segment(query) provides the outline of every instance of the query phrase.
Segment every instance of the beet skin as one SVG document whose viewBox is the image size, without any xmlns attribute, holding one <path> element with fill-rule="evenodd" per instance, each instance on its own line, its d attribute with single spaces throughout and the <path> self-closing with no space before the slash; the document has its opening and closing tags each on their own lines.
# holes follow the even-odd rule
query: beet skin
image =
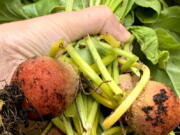
<svg viewBox="0 0 180 135">
<path fill-rule="evenodd" d="M 144 90 L 142 93 L 133 104 L 130 109 L 128 113 L 128 116 L 127 121 L 132 128 L 140 135 L 167 135 L 168 133 L 176 128 L 180 122 L 180 99 L 172 92 L 170 88 L 161 83 L 153 81 L 149 81 Z"/>
<path fill-rule="evenodd" d="M 46 56 L 39 56 L 41 57 L 37 57 L 26 60 L 26 61 L 19 65 L 12 78 L 12 79 L 11 83 L 14 85 L 18 85 L 20 89 L 24 94 L 25 95 L 25 99 L 23 104 L 26 108 L 30 109 L 34 108 L 36 110 L 36 114 L 34 113 L 30 113 L 32 118 L 37 118 L 37 113 L 40 116 L 49 116 L 53 117 L 58 115 L 62 113 L 66 108 L 66 107 L 72 103 L 76 96 L 78 86 L 79 82 L 79 79 L 77 74 L 71 65 L 68 64 L 63 62 L 60 62 L 56 60 Z"/>
</svg>

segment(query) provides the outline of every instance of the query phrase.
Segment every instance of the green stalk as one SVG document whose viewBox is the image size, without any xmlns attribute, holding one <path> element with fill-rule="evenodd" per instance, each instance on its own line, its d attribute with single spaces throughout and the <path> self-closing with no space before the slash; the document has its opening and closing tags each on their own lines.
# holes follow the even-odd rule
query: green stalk
<svg viewBox="0 0 180 135">
<path fill-rule="evenodd" d="M 119 85 L 119 72 L 118 59 L 116 59 L 113 63 L 113 77 L 117 85 L 118 83 Z"/>
<path fill-rule="evenodd" d="M 140 73 L 137 67 L 138 67 L 139 64 L 136 62 L 131 65 L 130 69 L 133 73 L 139 77 L 140 77 Z M 121 59 L 119 59 L 119 63 L 123 65 L 124 64 L 128 61 L 127 60 Z"/>
<path fill-rule="evenodd" d="M 58 57 L 57 60 L 59 61 L 63 61 L 68 63 L 73 64 L 73 62 L 71 58 L 67 57 L 67 55 L 62 55 Z"/>
<path fill-rule="evenodd" d="M 89 6 L 90 7 L 94 6 L 94 0 L 88 0 L 90 1 Z"/>
<path fill-rule="evenodd" d="M 72 118 L 74 126 L 78 134 L 81 135 L 83 131 L 83 130 L 81 126 L 81 122 L 79 118 L 77 113 L 79 112 L 76 112 L 75 116 Z"/>
<path fill-rule="evenodd" d="M 107 69 L 110 75 L 112 75 L 112 64 L 109 64 L 107 67 Z"/>
<path fill-rule="evenodd" d="M 60 50 L 64 49 L 63 44 L 64 46 L 64 41 L 62 40 L 60 40 L 58 41 L 54 43 L 53 43 L 51 47 L 48 55 L 49 55 L 49 56 L 54 58 Z"/>
<path fill-rule="evenodd" d="M 81 2 L 83 6 L 83 8 L 86 8 L 86 1 L 85 0 L 81 0 Z"/>
<path fill-rule="evenodd" d="M 111 8 L 114 13 L 116 9 L 119 5 L 120 5 L 123 0 L 112 0 L 110 4 L 110 8 Z"/>
<path fill-rule="evenodd" d="M 128 61 L 124 59 L 119 59 L 119 63 L 123 65 L 124 64 Z M 139 67 L 139 63 L 136 62 L 131 65 L 133 67 L 137 67 L 135 68 Z"/>
<path fill-rule="evenodd" d="M 137 61 L 137 58 L 133 57 L 131 59 L 127 60 L 127 62 L 126 63 L 122 65 L 121 70 L 121 72 L 123 72 L 130 68 L 131 67 L 133 66 L 131 65 Z"/>
<path fill-rule="evenodd" d="M 123 94 L 123 92 L 120 88 L 114 81 L 108 72 L 105 66 L 102 61 L 102 60 L 97 51 L 95 47 L 93 42 L 89 36 L 88 35 L 87 43 L 90 51 L 94 59 L 94 60 L 96 63 L 99 69 L 102 74 L 102 75 L 105 79 L 110 81 L 108 84 L 111 89 L 116 95 L 121 94 Z"/>
<path fill-rule="evenodd" d="M 86 125 L 87 129 L 90 129 L 91 130 L 93 126 L 94 120 L 95 122 L 95 117 L 97 113 L 98 109 L 98 103 L 95 101 L 94 101 L 91 107 L 91 111 L 90 111 L 88 116 Z"/>
<path fill-rule="evenodd" d="M 112 101 L 114 100 L 109 100 L 98 94 L 93 90 L 91 90 L 92 97 L 99 103 L 103 105 L 108 108 L 113 109 L 115 109 L 117 107 L 117 103 L 115 102 Z"/>
<path fill-rule="evenodd" d="M 117 54 L 117 55 L 127 57 L 125 58 L 134 59 L 132 60 L 136 59 L 134 60 L 138 59 L 138 57 L 131 53 L 117 48 L 112 48 L 112 51 Z"/>
<path fill-rule="evenodd" d="M 176 135 L 175 132 L 171 131 L 168 135 Z"/>
<path fill-rule="evenodd" d="M 133 36 L 131 36 L 131 38 L 124 46 L 124 50 L 130 52 L 132 43 L 133 42 L 135 37 Z"/>
<path fill-rule="evenodd" d="M 103 135 L 112 135 L 116 133 L 119 133 L 117 134 L 122 135 L 120 134 L 121 128 L 118 126 L 114 127 L 113 127 L 104 131 L 102 134 Z"/>
<path fill-rule="evenodd" d="M 122 50 L 119 48 L 114 48 L 109 45 L 109 44 L 99 41 L 99 45 L 101 45 L 101 46 L 112 54 L 118 55 L 119 56 L 123 56 L 130 59 L 138 59 L 138 57 L 133 54 L 132 53 L 128 51 Z"/>
<path fill-rule="evenodd" d="M 83 99 L 81 94 L 80 92 L 76 98 L 76 102 L 78 111 L 82 124 L 82 125 L 85 129 L 86 125 L 87 117 L 87 113 L 86 113 Z"/>
<path fill-rule="evenodd" d="M 66 49 L 68 53 L 74 61 L 78 66 L 80 71 L 84 73 L 88 78 L 94 82 L 97 86 L 103 83 L 103 81 L 93 69 L 83 60 L 72 46 L 72 44 L 71 44 L 67 46 Z M 102 84 L 100 88 L 103 92 L 107 96 L 111 98 L 113 95 L 112 91 L 109 88 L 107 84 Z"/>
<path fill-rule="evenodd" d="M 73 6 L 74 0 L 66 0 L 66 6 L 65 11 L 72 11 L 73 10 Z"/>
<path fill-rule="evenodd" d="M 47 134 L 50 130 L 52 127 L 52 123 L 50 121 L 48 125 L 43 132 L 42 131 L 41 135 L 47 135 Z"/>
<path fill-rule="evenodd" d="M 106 66 L 113 62 L 114 59 L 117 58 L 117 55 L 109 54 L 111 55 L 105 56 L 102 60 L 103 64 Z M 91 64 L 91 68 L 96 72 L 99 73 L 100 72 L 96 63 L 92 65 Z"/>
<path fill-rule="evenodd" d="M 136 76 L 140 77 L 141 75 L 141 74 L 138 68 L 134 67 L 131 67 L 130 69 Z"/>
<path fill-rule="evenodd" d="M 69 135 L 76 135 L 74 134 L 75 132 L 73 130 L 72 125 L 71 127 L 70 119 L 65 117 L 66 116 L 62 116 L 63 118 L 63 122 L 66 130 L 66 134 Z"/>
<path fill-rule="evenodd" d="M 130 68 L 131 71 L 139 77 L 140 77 L 140 73 L 137 67 L 138 67 L 139 64 L 136 62 L 132 64 Z M 119 63 L 123 65 L 124 64 L 128 61 L 127 60 L 121 59 L 119 59 Z"/>
<path fill-rule="evenodd" d="M 100 116 L 100 112 L 98 108 L 98 112 L 97 112 L 95 120 L 93 124 L 92 131 L 92 135 L 97 135 L 97 130 Z"/>
<path fill-rule="evenodd" d="M 95 5 L 96 6 L 100 5 L 101 4 L 101 0 L 96 0 Z"/>
<path fill-rule="evenodd" d="M 88 109 L 87 113 L 87 117 L 88 117 L 90 110 L 91 112 L 91 108 L 93 104 L 94 101 L 96 101 L 92 98 L 90 97 L 92 96 L 88 96 L 87 100 L 88 98 L 87 103 L 87 109 L 88 107 L 87 111 Z"/>
<path fill-rule="evenodd" d="M 66 133 L 66 131 L 63 123 L 59 117 L 54 117 L 56 118 L 51 119 L 51 121 L 53 124 L 54 125 L 58 128 L 64 133 Z"/>
<path fill-rule="evenodd" d="M 101 35 L 100 38 L 101 39 L 103 39 L 113 47 L 117 48 L 120 47 L 120 43 L 121 45 L 120 41 L 116 40 L 111 34 L 103 34 L 105 35 Z"/>
<path fill-rule="evenodd" d="M 104 4 L 105 5 L 109 7 L 110 7 L 110 4 L 111 0 L 106 0 Z"/>
<path fill-rule="evenodd" d="M 119 120 L 122 115 L 129 109 L 132 104 L 136 99 L 142 91 L 145 86 L 149 80 L 150 76 L 150 72 L 149 68 L 145 65 L 140 65 L 141 67 L 142 72 L 143 70 L 143 74 L 140 80 L 137 84 L 136 86 L 123 102 L 119 105 L 113 113 L 104 120 L 103 125 L 104 128 L 110 128 L 115 122 Z"/>
</svg>

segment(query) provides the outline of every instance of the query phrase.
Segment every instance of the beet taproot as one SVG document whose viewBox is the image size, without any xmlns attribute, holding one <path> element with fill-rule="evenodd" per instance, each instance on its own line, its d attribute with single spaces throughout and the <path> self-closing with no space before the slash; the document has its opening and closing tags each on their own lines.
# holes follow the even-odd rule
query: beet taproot
<svg viewBox="0 0 180 135">
<path fill-rule="evenodd" d="M 68 64 L 63 62 L 60 62 L 52 58 L 45 56 L 41 56 L 37 57 L 31 58 L 19 65 L 17 69 L 13 75 L 11 83 L 13 85 L 19 86 L 19 88 L 24 94 L 25 98 L 23 104 L 23 106 L 29 109 L 32 109 L 32 112 L 29 113 L 31 118 L 34 119 L 38 119 L 39 117 L 43 117 L 48 116 L 53 117 L 58 115 L 62 113 L 66 108 L 66 107 L 72 103 L 76 96 L 77 91 L 79 82 L 79 78 L 76 72 L 71 65 Z"/>
<path fill-rule="evenodd" d="M 127 114 L 128 114 L 127 121 L 129 125 L 135 131 L 140 135 L 167 135 L 168 133 L 176 128 L 180 122 L 180 99 L 172 92 L 170 88 L 163 84 L 158 82 L 153 81 L 149 81 L 144 90 L 139 96 L 135 102 L 132 105 Z"/>
</svg>

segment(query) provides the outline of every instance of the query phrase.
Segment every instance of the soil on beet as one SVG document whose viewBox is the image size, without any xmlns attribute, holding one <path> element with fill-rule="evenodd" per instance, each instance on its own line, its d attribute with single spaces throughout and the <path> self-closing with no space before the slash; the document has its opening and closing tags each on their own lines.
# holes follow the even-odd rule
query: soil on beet
<svg viewBox="0 0 180 135">
<path fill-rule="evenodd" d="M 31 109 L 24 108 L 22 105 L 23 101 L 26 100 L 24 95 L 17 85 L 9 85 L 5 86 L 3 90 L 0 90 L 0 100 L 1 100 L 5 103 L 0 111 L 0 135 L 25 135 L 21 129 L 18 125 L 20 124 L 27 128 L 29 125 L 28 113 L 31 112 L 36 112 L 34 108 L 30 110 Z"/>
</svg>

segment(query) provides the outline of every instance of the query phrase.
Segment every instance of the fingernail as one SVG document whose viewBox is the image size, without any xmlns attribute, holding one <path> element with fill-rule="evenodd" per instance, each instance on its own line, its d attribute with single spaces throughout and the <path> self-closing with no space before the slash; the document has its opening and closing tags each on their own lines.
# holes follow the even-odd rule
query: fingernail
<svg viewBox="0 0 180 135">
<path fill-rule="evenodd" d="M 121 24 L 119 25 L 120 39 L 122 42 L 126 42 L 130 40 L 131 36 L 130 32 Z"/>
</svg>

